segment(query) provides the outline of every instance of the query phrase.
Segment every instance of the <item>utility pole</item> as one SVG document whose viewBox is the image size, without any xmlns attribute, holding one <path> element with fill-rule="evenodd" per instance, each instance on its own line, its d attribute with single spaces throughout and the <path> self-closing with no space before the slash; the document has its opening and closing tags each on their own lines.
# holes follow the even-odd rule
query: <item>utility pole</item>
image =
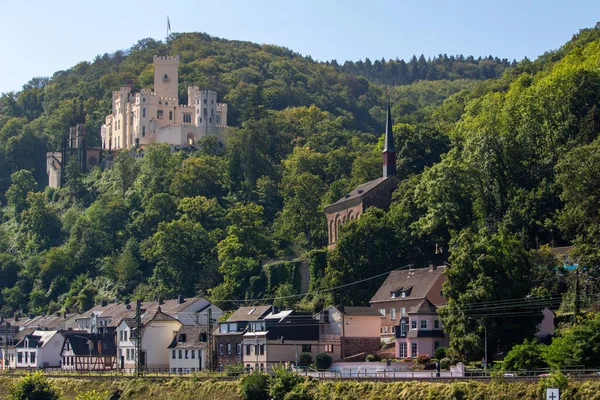
<svg viewBox="0 0 600 400">
<path fill-rule="evenodd" d="M 143 376 L 143 367 L 142 344 L 142 330 L 143 328 L 141 316 L 143 311 L 141 308 L 141 300 L 137 300 L 136 307 L 135 321 L 136 329 L 135 354 L 135 370 L 136 376 L 140 377 Z"/>
<path fill-rule="evenodd" d="M 576 270 L 576 278 L 575 299 L 575 317 L 577 317 L 580 313 L 581 304 L 580 299 L 580 287 L 579 270 Z"/>
<path fill-rule="evenodd" d="M 4 320 L 5 326 L 4 348 L 3 352 L 4 368 L 4 369 L 8 369 L 9 365 L 8 354 L 8 338 L 10 323 L 6 320 Z"/>
<path fill-rule="evenodd" d="M 212 310 L 209 306 L 208 310 L 208 314 L 207 319 L 208 327 L 207 338 L 208 336 L 207 357 L 207 367 L 209 371 L 213 371 L 213 346 L 212 341 L 213 337 L 212 333 L 213 329 Z"/>
</svg>

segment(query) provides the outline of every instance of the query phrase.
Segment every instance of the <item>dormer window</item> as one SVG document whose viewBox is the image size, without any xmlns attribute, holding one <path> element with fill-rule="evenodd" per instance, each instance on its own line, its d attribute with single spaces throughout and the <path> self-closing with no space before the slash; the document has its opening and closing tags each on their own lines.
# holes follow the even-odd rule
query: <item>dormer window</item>
<svg viewBox="0 0 600 400">
<path fill-rule="evenodd" d="M 401 293 L 401 297 L 404 298 L 406 297 L 406 292 L 404 291 L 402 292 Z"/>
<path fill-rule="evenodd" d="M 201 333 L 199 337 L 199 341 L 202 342 L 207 342 L 207 333 Z"/>
<path fill-rule="evenodd" d="M 186 334 L 181 334 L 180 333 L 178 342 L 183 343 L 187 342 L 186 341 Z"/>
</svg>

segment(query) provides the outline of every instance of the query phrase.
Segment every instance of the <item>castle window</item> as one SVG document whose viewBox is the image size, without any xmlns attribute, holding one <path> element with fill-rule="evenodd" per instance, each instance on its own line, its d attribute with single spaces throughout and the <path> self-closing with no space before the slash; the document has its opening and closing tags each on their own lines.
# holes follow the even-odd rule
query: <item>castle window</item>
<svg viewBox="0 0 600 400">
<path fill-rule="evenodd" d="M 211 100 L 211 104 L 214 104 L 214 100 L 212 98 Z"/>
<path fill-rule="evenodd" d="M 219 124 L 221 123 L 221 120 L 220 115 L 217 115 L 216 118 L 216 123 Z"/>
<path fill-rule="evenodd" d="M 163 78 L 161 79 L 164 81 L 168 81 L 169 79 L 168 74 L 164 74 Z"/>
<path fill-rule="evenodd" d="M 204 104 L 207 104 L 207 99 L 204 99 Z"/>
<path fill-rule="evenodd" d="M 142 126 L 142 137 L 145 137 L 145 126 Z"/>
<path fill-rule="evenodd" d="M 209 118 L 209 122 L 212 123 L 212 118 Z"/>
<path fill-rule="evenodd" d="M 163 117 L 163 110 L 157 110 L 157 119 L 163 119 L 164 115 Z"/>
<path fill-rule="evenodd" d="M 145 102 L 145 98 L 142 98 L 142 102 Z"/>
<path fill-rule="evenodd" d="M 142 118 L 145 118 L 146 116 L 146 109 L 144 108 L 142 108 Z"/>
<path fill-rule="evenodd" d="M 184 113 L 183 116 L 183 122 L 186 123 L 191 123 L 191 114 L 187 113 Z"/>
<path fill-rule="evenodd" d="M 173 118 L 173 112 L 171 111 L 169 111 L 169 120 L 172 120 Z"/>
</svg>

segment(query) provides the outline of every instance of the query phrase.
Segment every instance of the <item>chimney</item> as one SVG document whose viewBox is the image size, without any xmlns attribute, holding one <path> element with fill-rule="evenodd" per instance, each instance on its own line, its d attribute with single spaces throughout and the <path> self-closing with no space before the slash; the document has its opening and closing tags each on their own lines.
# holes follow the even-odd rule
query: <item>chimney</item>
<svg viewBox="0 0 600 400">
<path fill-rule="evenodd" d="M 436 267 L 432 262 L 429 266 L 429 271 L 432 271 L 436 270 Z"/>
<path fill-rule="evenodd" d="M 29 314 L 28 317 L 29 319 L 33 319 L 34 318 L 34 314 Z"/>
<path fill-rule="evenodd" d="M 177 302 L 179 304 L 183 304 L 185 299 L 184 300 L 184 296 L 182 295 L 178 295 Z"/>
</svg>

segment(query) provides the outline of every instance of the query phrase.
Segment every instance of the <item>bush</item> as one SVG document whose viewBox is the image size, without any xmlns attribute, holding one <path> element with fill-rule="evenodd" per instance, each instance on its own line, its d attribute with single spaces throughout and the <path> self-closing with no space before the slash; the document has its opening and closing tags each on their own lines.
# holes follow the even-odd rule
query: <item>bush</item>
<svg viewBox="0 0 600 400">
<path fill-rule="evenodd" d="M 445 357 L 440 360 L 440 368 L 445 370 L 450 368 L 451 362 L 450 358 L 446 357 Z"/>
<path fill-rule="evenodd" d="M 325 353 L 319 353 L 315 358 L 315 363 L 318 370 L 325 370 L 329 368 L 332 364 L 333 360 L 331 356 Z"/>
<path fill-rule="evenodd" d="M 302 379 L 296 371 L 289 370 L 287 366 L 282 365 L 274 368 L 273 367 L 274 375 L 269 391 L 269 394 L 273 400 L 283 400 L 287 393 L 291 391 Z"/>
<path fill-rule="evenodd" d="M 58 400 L 60 396 L 59 390 L 46 379 L 40 371 L 35 373 L 29 373 L 18 381 L 10 388 L 8 400 Z"/>
<path fill-rule="evenodd" d="M 436 349 L 435 350 L 433 355 L 436 359 L 440 360 L 446 357 L 447 355 L 447 348 L 443 346 L 441 346 Z"/>
<path fill-rule="evenodd" d="M 298 365 L 299 366 L 303 367 L 307 367 L 311 365 L 313 362 L 313 358 L 311 354 L 309 353 L 302 353 L 299 358 Z"/>
<path fill-rule="evenodd" d="M 366 356 L 365 360 L 368 362 L 376 362 L 380 361 L 380 358 L 376 355 L 370 354 Z"/>
<path fill-rule="evenodd" d="M 425 365 L 430 362 L 431 358 L 426 354 L 419 354 L 416 359 L 417 364 L 421 365 Z"/>
<path fill-rule="evenodd" d="M 236 364 L 232 364 L 228 365 L 225 367 L 225 371 L 227 376 L 237 376 L 241 375 L 244 371 L 244 367 L 242 363 L 238 363 Z"/>
<path fill-rule="evenodd" d="M 251 374 L 245 376 L 241 379 L 240 386 L 240 390 L 243 397 L 247 400 L 268 400 L 269 396 L 269 387 L 271 379 L 269 375 L 261 372 L 256 371 Z"/>
<path fill-rule="evenodd" d="M 533 370 L 547 366 L 543 357 L 543 351 L 542 346 L 533 340 L 529 341 L 525 340 L 522 344 L 513 346 L 513 347 L 507 354 L 503 363 L 503 370 L 507 371 L 528 370 Z"/>
</svg>

